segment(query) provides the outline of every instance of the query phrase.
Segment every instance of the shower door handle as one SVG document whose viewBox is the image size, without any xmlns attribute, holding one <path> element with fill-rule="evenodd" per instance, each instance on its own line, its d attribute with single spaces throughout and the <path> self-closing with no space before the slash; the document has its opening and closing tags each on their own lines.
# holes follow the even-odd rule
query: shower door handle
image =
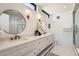
<svg viewBox="0 0 79 59">
<path fill-rule="evenodd" d="M 75 25 L 75 32 L 77 35 L 77 25 Z"/>
</svg>

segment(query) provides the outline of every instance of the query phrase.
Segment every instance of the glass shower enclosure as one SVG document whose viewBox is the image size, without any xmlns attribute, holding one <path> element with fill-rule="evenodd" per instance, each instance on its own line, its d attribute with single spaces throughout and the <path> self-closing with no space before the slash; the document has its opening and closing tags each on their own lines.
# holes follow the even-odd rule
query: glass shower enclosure
<svg viewBox="0 0 79 59">
<path fill-rule="evenodd" d="M 76 50 L 79 56 L 79 3 L 76 3 L 75 6 L 73 13 L 73 42 L 75 46 Z"/>
</svg>

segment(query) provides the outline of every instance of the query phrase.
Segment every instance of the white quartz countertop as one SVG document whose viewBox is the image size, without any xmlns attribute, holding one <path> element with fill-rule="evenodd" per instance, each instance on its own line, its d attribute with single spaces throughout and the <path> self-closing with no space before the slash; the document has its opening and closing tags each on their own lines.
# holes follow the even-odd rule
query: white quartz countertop
<svg viewBox="0 0 79 59">
<path fill-rule="evenodd" d="M 9 48 L 20 45 L 24 43 L 28 43 L 34 41 L 34 40 L 38 40 L 39 39 L 53 34 L 44 34 L 40 36 L 27 36 L 20 39 L 14 40 L 7 39 L 7 40 L 0 41 L 0 51 L 5 49 Z"/>
</svg>

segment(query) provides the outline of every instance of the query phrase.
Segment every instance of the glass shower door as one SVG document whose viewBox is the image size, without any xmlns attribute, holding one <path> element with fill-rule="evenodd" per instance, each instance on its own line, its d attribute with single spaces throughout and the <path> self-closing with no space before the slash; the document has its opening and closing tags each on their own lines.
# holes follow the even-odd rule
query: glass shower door
<svg viewBox="0 0 79 59">
<path fill-rule="evenodd" d="M 75 36 L 75 45 L 77 50 L 79 51 L 79 10 L 78 8 L 75 14 L 75 34 L 74 32 Z"/>
</svg>

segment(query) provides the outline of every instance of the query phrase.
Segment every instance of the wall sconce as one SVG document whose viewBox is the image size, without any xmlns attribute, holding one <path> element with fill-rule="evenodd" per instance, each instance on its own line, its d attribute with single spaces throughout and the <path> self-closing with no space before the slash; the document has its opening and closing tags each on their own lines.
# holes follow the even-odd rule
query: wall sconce
<svg viewBox="0 0 79 59">
<path fill-rule="evenodd" d="M 27 9 L 26 11 L 27 13 L 27 17 L 26 15 L 27 19 L 31 19 L 30 18 L 31 11 Z"/>
</svg>

